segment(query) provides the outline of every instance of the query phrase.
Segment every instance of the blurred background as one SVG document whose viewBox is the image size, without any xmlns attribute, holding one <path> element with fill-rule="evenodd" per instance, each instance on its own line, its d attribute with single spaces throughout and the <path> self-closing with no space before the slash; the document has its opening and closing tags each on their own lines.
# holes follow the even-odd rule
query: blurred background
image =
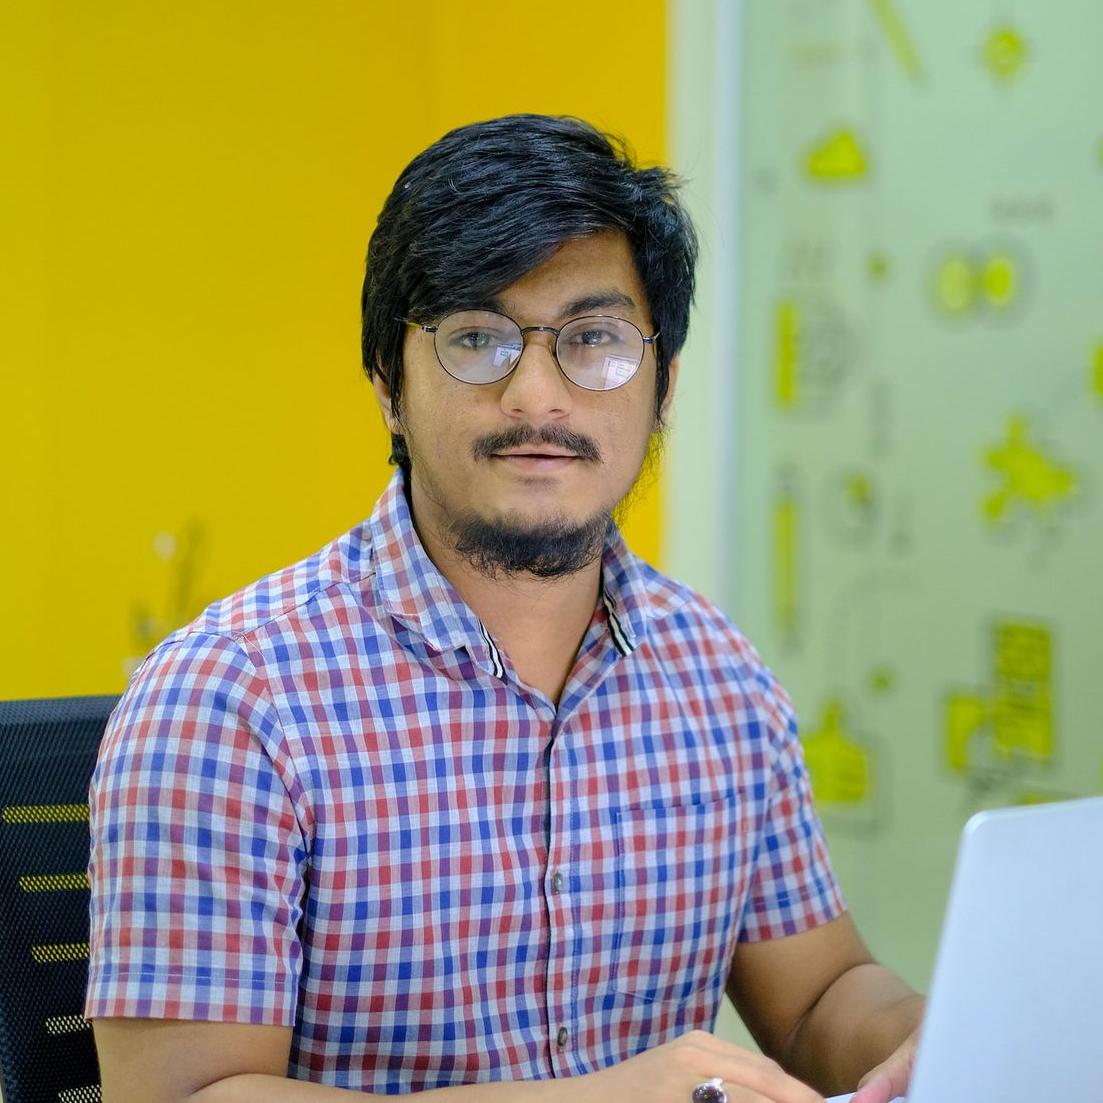
<svg viewBox="0 0 1103 1103">
<path fill-rule="evenodd" d="M 1094 0 L 619 0 L 561 0 L 554 5 L 485 0 L 239 5 L 123 0 L 97 5 L 45 1 L 7 7 L 0 36 L 0 105 L 5 131 L 0 357 L 3 631 L 0 698 L 116 692 L 146 650 L 213 599 L 310 552 L 366 515 L 389 476 L 387 438 L 358 359 L 358 300 L 365 248 L 385 194 L 408 159 L 451 127 L 515 110 L 579 115 L 627 137 L 643 162 L 670 162 L 683 176 L 703 241 L 700 291 L 660 478 L 641 495 L 625 525 L 634 550 L 716 599 L 746 632 L 795 697 L 814 785 L 844 889 L 874 951 L 921 988 L 928 980 L 959 829 L 973 810 L 1103 792 L 1103 570 L 1103 8 Z M 729 1013 L 720 1031 L 743 1037 Z"/>
</svg>

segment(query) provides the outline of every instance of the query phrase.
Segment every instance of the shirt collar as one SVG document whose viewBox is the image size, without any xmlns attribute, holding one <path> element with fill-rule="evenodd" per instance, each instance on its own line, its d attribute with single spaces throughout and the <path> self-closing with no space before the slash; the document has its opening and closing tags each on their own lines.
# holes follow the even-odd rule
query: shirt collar
<svg viewBox="0 0 1103 1103">
<path fill-rule="evenodd" d="M 421 636 L 438 651 L 463 648 L 484 658 L 490 668 L 501 663 L 482 623 L 429 558 L 416 531 L 406 495 L 403 471 L 398 469 L 379 500 L 368 523 L 375 569 L 376 590 L 387 613 Z M 650 622 L 675 611 L 685 603 L 687 590 L 659 573 L 629 550 L 618 528 L 611 522 L 605 536 L 602 564 L 602 595 L 614 644 L 623 656 L 632 653 L 646 638 Z"/>
<path fill-rule="evenodd" d="M 485 631 L 480 621 L 430 559 L 416 531 L 406 496 L 403 471 L 398 469 L 376 505 L 368 524 L 373 551 L 376 589 L 383 606 L 390 615 L 421 636 L 437 651 L 486 648 Z"/>
<path fill-rule="evenodd" d="M 622 654 L 629 654 L 643 643 L 653 622 L 675 612 L 685 604 L 690 594 L 688 588 L 668 578 L 630 551 L 617 527 L 611 523 L 606 535 L 603 557 L 602 596 L 609 618 L 614 643 Z"/>
</svg>

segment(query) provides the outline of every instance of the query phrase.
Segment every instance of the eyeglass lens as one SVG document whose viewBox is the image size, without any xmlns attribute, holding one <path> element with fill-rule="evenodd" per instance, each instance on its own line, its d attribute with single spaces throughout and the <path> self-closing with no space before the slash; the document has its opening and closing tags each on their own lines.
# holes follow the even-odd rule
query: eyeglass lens
<svg viewBox="0 0 1103 1103">
<path fill-rule="evenodd" d="M 555 352 L 564 374 L 578 386 L 591 390 L 608 390 L 620 386 L 631 378 L 641 363 L 645 345 L 642 334 L 631 322 L 613 317 L 588 317 L 573 320 L 561 329 L 556 341 Z M 523 353 L 523 336 L 520 327 L 508 317 L 487 311 L 461 311 L 448 316 L 437 326 L 435 348 L 442 367 L 453 377 L 469 383 L 481 384 L 499 381 L 512 371 Z"/>
</svg>

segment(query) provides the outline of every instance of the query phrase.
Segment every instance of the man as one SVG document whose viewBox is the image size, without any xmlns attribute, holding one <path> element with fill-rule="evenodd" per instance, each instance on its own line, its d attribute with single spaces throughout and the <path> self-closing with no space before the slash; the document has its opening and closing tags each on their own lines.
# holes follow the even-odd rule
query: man
<svg viewBox="0 0 1103 1103">
<path fill-rule="evenodd" d="M 623 149 L 579 120 L 518 115 L 458 129 L 418 156 L 398 179 L 370 242 L 363 298 L 363 352 L 400 469 L 368 521 L 307 559 L 215 605 L 160 646 L 138 670 L 109 728 L 93 784 L 92 949 L 87 1014 L 94 1022 L 107 1103 L 286 1103 L 438 1089 L 444 1100 L 812 1103 L 822 1091 L 847 1089 L 875 1069 L 863 1100 L 882 1103 L 905 1086 L 922 1000 L 872 960 L 844 909 L 814 815 L 789 702 L 749 645 L 714 606 L 631 556 L 610 517 L 636 480 L 669 409 L 692 296 L 695 238 L 664 169 L 637 170 Z M 764 1050 L 789 1070 L 709 1035 L 725 985 Z"/>
</svg>

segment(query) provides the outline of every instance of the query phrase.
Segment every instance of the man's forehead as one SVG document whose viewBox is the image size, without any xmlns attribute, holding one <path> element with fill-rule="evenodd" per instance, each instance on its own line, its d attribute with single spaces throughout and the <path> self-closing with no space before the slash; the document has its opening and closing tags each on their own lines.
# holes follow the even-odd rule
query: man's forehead
<svg viewBox="0 0 1103 1103">
<path fill-rule="evenodd" d="M 557 300 L 553 306 L 556 316 L 560 319 L 612 310 L 635 312 L 639 306 L 635 298 L 625 290 L 617 287 L 604 287 L 584 291 L 564 300 Z M 486 305 L 489 309 L 511 316 L 528 308 L 528 304 L 513 296 L 507 291 L 490 298 Z"/>
</svg>

